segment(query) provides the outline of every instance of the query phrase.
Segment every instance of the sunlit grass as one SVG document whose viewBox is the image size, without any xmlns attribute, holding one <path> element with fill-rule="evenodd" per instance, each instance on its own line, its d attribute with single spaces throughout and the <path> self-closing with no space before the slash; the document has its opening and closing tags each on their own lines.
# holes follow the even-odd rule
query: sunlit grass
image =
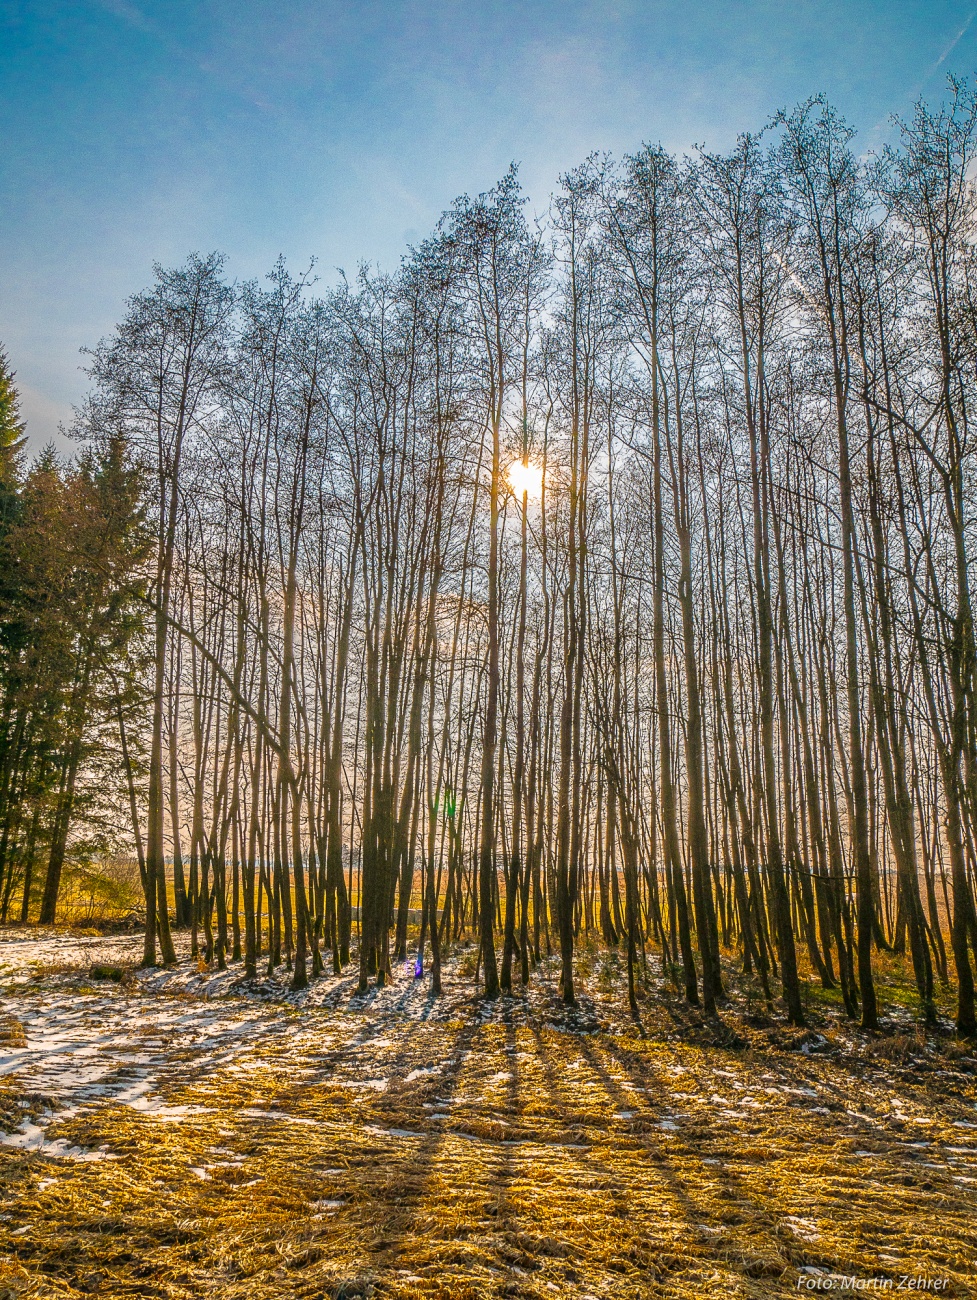
<svg viewBox="0 0 977 1300">
<path fill-rule="evenodd" d="M 28 1297 L 135 1296 L 324 1300 L 345 1283 L 370 1282 L 380 1297 L 582 1296 L 687 1299 L 726 1294 L 756 1298 L 796 1295 L 800 1269 L 815 1268 L 865 1277 L 910 1272 L 948 1280 L 943 1294 L 967 1296 L 973 1271 L 977 1140 L 977 1095 L 969 1047 L 947 1031 L 935 1036 L 909 1021 L 878 1036 L 863 1034 L 843 1016 L 837 994 L 804 975 L 814 1038 L 785 1032 L 783 1012 L 767 1007 L 757 984 L 740 979 L 734 954 L 723 955 L 729 998 L 719 1011 L 726 1039 L 663 978 L 660 954 L 650 950 L 638 1022 L 627 1013 L 624 952 L 582 944 L 576 965 L 580 1010 L 566 1013 L 558 998 L 556 957 L 534 972 L 529 989 L 485 1007 L 473 986 L 475 948 L 462 948 L 446 969 L 446 1004 L 426 1020 L 346 1001 L 334 1009 L 288 1003 L 284 990 L 266 1007 L 269 1029 L 259 1046 L 223 1065 L 191 1052 L 160 1098 L 168 1109 L 192 1108 L 189 1117 L 168 1123 L 107 1100 L 50 1125 L 47 1135 L 117 1157 L 83 1165 L 0 1148 L 3 1207 L 0 1283 Z M 48 970 L 11 995 L 11 1001 L 83 995 L 97 1024 L 99 998 L 151 1005 L 135 977 L 108 989 L 78 972 Z M 883 1011 L 913 986 L 904 957 L 887 955 L 878 965 Z M 21 1107 L 14 1076 L 0 1095 L 5 1124 L 41 1111 L 43 1097 Z M 239 989 L 218 1012 L 231 1017 L 255 1006 Z M 387 1079 L 383 1090 L 350 1088 L 356 1074 Z M 188 1010 L 206 994 L 200 993 L 178 986 Z M 399 973 L 396 998 L 415 987 Z"/>
</svg>

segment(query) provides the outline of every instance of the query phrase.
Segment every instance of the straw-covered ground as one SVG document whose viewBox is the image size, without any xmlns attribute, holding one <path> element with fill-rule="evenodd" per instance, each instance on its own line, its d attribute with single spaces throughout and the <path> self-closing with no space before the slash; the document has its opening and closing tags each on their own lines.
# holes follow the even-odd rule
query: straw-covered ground
<svg viewBox="0 0 977 1300">
<path fill-rule="evenodd" d="M 180 1298 L 401 1297 L 772 1297 L 819 1289 L 910 1289 L 960 1297 L 977 1293 L 977 1061 L 946 1025 L 927 1038 L 912 1021 L 901 968 L 891 965 L 881 987 L 889 1013 L 884 1034 L 863 1036 L 838 1017 L 834 1001 L 811 990 L 809 1032 L 792 1031 L 749 990 L 735 989 L 719 1023 L 708 1023 L 688 1010 L 651 967 L 640 1027 L 625 1014 L 619 957 L 590 949 L 580 953 L 581 1010 L 567 1014 L 558 1002 L 552 964 L 535 973 L 529 995 L 484 1004 L 475 994 L 472 951 L 456 953 L 438 1001 L 406 969 L 389 988 L 355 998 L 353 979 L 328 977 L 298 996 L 274 980 L 244 987 L 239 968 L 216 974 L 184 961 L 173 971 L 138 971 L 139 938 L 11 930 L 0 933 L 0 1130 L 0 1297 L 149 1296 Z"/>
</svg>

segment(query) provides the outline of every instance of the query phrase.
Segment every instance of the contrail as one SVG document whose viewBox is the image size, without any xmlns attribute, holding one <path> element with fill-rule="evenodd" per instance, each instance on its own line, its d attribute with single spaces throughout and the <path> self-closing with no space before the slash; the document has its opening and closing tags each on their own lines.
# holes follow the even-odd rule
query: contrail
<svg viewBox="0 0 977 1300">
<path fill-rule="evenodd" d="M 910 96 L 913 102 L 918 98 L 926 86 L 944 64 L 967 33 L 977 17 L 977 9 L 975 9 L 935 62 L 916 85 Z M 877 141 L 882 130 L 891 124 L 891 114 L 886 114 L 865 135 L 865 150 L 868 151 Z"/>
<path fill-rule="evenodd" d="M 923 79 L 920 89 L 926 84 L 945 62 L 969 29 L 977 16 L 977 9 L 970 16 Z"/>
</svg>

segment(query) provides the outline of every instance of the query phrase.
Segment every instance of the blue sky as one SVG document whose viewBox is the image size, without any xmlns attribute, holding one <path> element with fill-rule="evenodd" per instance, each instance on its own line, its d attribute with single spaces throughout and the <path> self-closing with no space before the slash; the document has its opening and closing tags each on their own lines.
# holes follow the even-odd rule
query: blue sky
<svg viewBox="0 0 977 1300">
<path fill-rule="evenodd" d="M 323 281 L 366 260 L 392 268 L 408 243 L 425 235 L 455 195 L 489 188 L 514 158 L 535 208 L 542 209 L 558 174 L 594 149 L 622 152 L 648 139 L 681 150 L 699 141 L 718 149 L 783 106 L 823 90 L 861 131 L 862 149 L 886 139 L 889 114 L 908 112 L 918 94 L 938 95 L 946 72 L 977 69 L 976 0 L 346 0 L 200 0 L 0 0 L 0 337 L 16 369 L 34 446 L 50 440 L 86 387 L 78 351 L 110 331 L 129 295 L 149 282 L 153 261 L 180 262 L 188 251 L 225 250 L 233 276 L 259 276 L 282 252 L 298 269 L 314 256 Z"/>
</svg>

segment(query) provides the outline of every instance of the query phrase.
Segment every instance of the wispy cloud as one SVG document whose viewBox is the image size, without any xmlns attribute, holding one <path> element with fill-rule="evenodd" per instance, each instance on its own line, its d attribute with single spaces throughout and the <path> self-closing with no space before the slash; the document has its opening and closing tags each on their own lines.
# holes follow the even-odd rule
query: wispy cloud
<svg viewBox="0 0 977 1300">
<path fill-rule="evenodd" d="M 970 29 L 977 17 L 976 8 L 948 43 L 938 58 L 926 71 L 909 93 L 907 98 L 911 102 L 915 102 L 944 65 Z M 866 133 L 863 157 L 878 147 L 882 139 L 883 133 L 892 123 L 892 115 L 888 114 L 882 118 Z"/>
<path fill-rule="evenodd" d="M 153 36 L 171 54 L 235 96 L 264 113 L 280 115 L 280 109 L 265 97 L 257 95 L 252 91 L 237 84 L 230 78 L 213 62 L 186 49 L 134 4 L 129 0 L 94 0 L 95 5 L 140 32 Z"/>
<path fill-rule="evenodd" d="M 148 17 L 135 5 L 128 0 L 96 0 L 97 5 L 101 8 L 119 18 L 140 31 L 156 33 L 157 29 Z"/>
<path fill-rule="evenodd" d="M 952 53 L 961 40 L 966 34 L 977 17 L 977 9 L 970 16 L 956 35 L 950 42 L 937 60 L 925 75 L 921 84 L 920 89 L 936 74 Z"/>
</svg>

